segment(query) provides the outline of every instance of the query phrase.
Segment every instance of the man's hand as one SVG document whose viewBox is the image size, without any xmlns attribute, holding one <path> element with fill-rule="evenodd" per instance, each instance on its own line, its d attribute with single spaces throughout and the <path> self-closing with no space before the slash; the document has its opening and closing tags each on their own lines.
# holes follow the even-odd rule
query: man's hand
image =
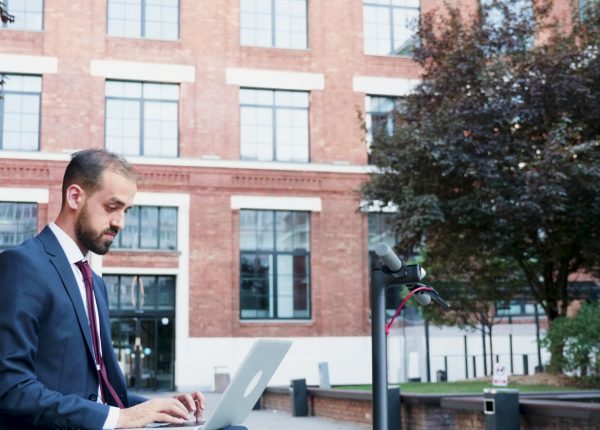
<svg viewBox="0 0 600 430">
<path fill-rule="evenodd" d="M 193 412 L 197 422 L 199 421 L 204 411 L 205 407 L 205 397 L 201 392 L 197 391 L 190 394 L 179 394 L 175 396 L 187 409 L 190 413 Z"/>
<path fill-rule="evenodd" d="M 175 424 L 183 422 L 189 418 L 190 412 L 195 410 L 191 410 L 186 406 L 177 398 L 154 398 L 132 407 L 120 410 L 117 428 L 130 428 L 143 427 L 152 422 L 162 422 Z M 185 395 L 181 395 L 177 397 L 185 397 Z M 198 394 L 202 396 L 200 393 L 194 393 L 194 395 Z"/>
</svg>

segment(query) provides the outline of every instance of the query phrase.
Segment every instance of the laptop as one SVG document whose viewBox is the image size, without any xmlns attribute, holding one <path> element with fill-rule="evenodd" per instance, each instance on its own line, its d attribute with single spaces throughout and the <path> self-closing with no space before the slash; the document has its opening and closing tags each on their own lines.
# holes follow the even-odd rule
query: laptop
<svg viewBox="0 0 600 430">
<path fill-rule="evenodd" d="M 203 430 L 217 430 L 230 425 L 240 425 L 247 417 L 262 394 L 265 388 L 282 361 L 292 344 L 291 340 L 258 339 L 255 342 L 217 403 L 214 409 L 205 421 L 197 422 L 193 420 L 181 424 L 151 423 L 145 427 L 161 429 L 180 428 Z"/>
</svg>

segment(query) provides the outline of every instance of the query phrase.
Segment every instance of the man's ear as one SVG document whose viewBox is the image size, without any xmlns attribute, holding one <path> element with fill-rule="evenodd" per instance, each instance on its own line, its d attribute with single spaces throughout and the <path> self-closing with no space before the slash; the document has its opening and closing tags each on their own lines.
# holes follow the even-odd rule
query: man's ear
<svg viewBox="0 0 600 430">
<path fill-rule="evenodd" d="M 72 184 L 67 188 L 66 193 L 66 205 L 73 210 L 77 210 L 81 208 L 84 202 L 85 192 L 80 186 L 76 184 Z"/>
</svg>

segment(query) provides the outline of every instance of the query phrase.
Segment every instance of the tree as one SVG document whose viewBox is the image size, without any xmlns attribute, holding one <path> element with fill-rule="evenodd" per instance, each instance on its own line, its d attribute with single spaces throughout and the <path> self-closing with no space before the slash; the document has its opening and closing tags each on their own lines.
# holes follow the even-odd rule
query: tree
<svg viewBox="0 0 600 430">
<path fill-rule="evenodd" d="M 447 5 L 443 13 L 436 11 L 423 16 L 419 30 L 420 44 L 414 53 L 414 60 L 423 68 L 422 82 L 406 100 L 396 118 L 394 136 L 379 135 L 372 147 L 372 159 L 378 168 L 363 187 L 364 196 L 369 200 L 391 201 L 398 206 L 398 250 L 408 255 L 425 246 L 428 266 L 447 267 L 446 276 L 474 283 L 491 261 L 503 261 L 508 269 L 488 286 L 519 276 L 525 279 L 533 296 L 542 306 L 550 323 L 565 315 L 570 299 L 567 288 L 569 274 L 579 270 L 597 273 L 600 265 L 600 30 L 599 1 L 590 5 L 581 24 L 575 17 L 570 26 L 550 19 L 548 2 L 534 2 L 542 6 L 527 10 L 517 9 L 520 0 L 490 1 L 474 15 L 465 20 L 458 8 Z M 553 344 L 551 366 L 559 371 L 562 349 Z"/>
</svg>

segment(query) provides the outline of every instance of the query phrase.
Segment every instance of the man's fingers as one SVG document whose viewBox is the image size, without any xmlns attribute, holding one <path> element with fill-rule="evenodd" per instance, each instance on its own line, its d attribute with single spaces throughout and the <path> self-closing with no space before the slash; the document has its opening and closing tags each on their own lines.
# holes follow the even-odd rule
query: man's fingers
<svg viewBox="0 0 600 430">
<path fill-rule="evenodd" d="M 154 415 L 154 417 L 153 421 L 158 422 L 162 422 L 176 424 L 184 422 L 185 420 L 184 418 L 180 418 L 170 415 L 167 413 L 159 412 Z"/>
<path fill-rule="evenodd" d="M 179 399 L 174 398 L 172 399 L 164 399 L 166 403 L 168 409 L 163 410 L 163 411 L 182 418 L 187 419 L 189 415 L 189 411 L 186 407 Z"/>
<path fill-rule="evenodd" d="M 205 397 L 201 392 L 197 391 L 191 394 L 193 395 L 194 399 L 198 400 L 199 406 L 200 404 L 200 409 L 204 410 L 206 406 L 206 402 Z"/>
<path fill-rule="evenodd" d="M 196 412 L 197 408 L 196 403 L 190 394 L 181 394 L 176 397 L 187 409 L 188 411 L 193 412 L 191 411 Z"/>
</svg>

